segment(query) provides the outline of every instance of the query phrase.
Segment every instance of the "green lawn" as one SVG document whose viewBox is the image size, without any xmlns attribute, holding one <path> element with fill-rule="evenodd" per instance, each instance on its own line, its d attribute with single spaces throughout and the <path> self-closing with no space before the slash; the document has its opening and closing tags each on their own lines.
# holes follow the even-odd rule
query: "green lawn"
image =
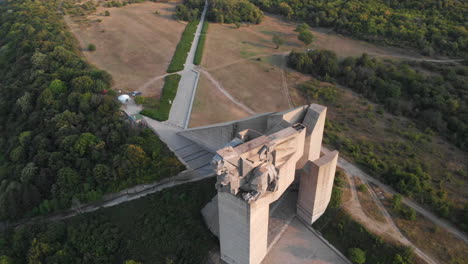
<svg viewBox="0 0 468 264">
<path fill-rule="evenodd" d="M 195 20 L 197 21 L 192 21 L 188 23 L 177 46 L 171 62 L 167 70 L 168 73 L 178 72 L 184 69 L 184 64 L 191 47 L 199 21 Z"/>
<path fill-rule="evenodd" d="M 149 98 L 139 97 L 135 100 L 139 104 L 143 104 L 144 108 L 141 112 L 141 114 L 149 117 L 159 121 L 165 121 L 169 118 L 169 114 L 173 103 L 176 96 L 178 87 L 182 75 L 176 74 L 171 74 L 173 75 L 166 76 L 164 85 L 162 95 L 159 101 L 155 99 Z"/>
<path fill-rule="evenodd" d="M 203 55 L 204 46 L 208 29 L 209 23 L 206 21 L 205 21 L 202 28 L 201 33 L 197 47 L 194 60 L 194 64 L 196 65 L 200 65 Z"/>
</svg>

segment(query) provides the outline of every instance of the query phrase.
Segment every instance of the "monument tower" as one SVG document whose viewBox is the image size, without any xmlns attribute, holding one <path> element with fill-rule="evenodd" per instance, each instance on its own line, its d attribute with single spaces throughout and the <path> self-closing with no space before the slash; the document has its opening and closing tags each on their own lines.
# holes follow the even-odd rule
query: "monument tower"
<svg viewBox="0 0 468 264">
<path fill-rule="evenodd" d="M 299 192 L 297 204 L 297 217 L 305 223 L 310 225 L 323 214 L 330 200 L 338 156 L 338 152 L 334 151 L 322 156 L 320 155 L 326 114 L 326 107 L 314 104 L 282 112 L 264 114 L 241 120 L 184 131 L 182 135 L 216 152 L 212 164 L 217 176 L 217 211 L 218 223 L 209 225 L 220 240 L 221 259 L 230 264 L 259 264 L 267 253 L 269 210 L 270 204 L 278 200 L 295 179 L 296 174 L 299 178 Z"/>
</svg>

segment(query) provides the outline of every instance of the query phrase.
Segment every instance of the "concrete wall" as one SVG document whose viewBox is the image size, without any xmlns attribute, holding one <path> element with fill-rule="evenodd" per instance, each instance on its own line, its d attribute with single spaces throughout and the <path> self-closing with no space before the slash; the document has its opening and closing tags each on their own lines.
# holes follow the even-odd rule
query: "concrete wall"
<svg viewBox="0 0 468 264">
<path fill-rule="evenodd" d="M 306 112 L 307 106 L 302 106 L 287 111 L 274 113 L 265 113 L 239 120 L 216 124 L 200 127 L 188 129 L 180 132 L 178 134 L 191 140 L 197 143 L 209 151 L 215 152 L 221 148 L 235 137 L 237 133 L 246 129 L 251 129 L 268 135 L 278 131 L 283 127 L 279 126 L 284 121 L 288 123 L 285 124 L 293 125 L 302 121 Z"/>
<path fill-rule="evenodd" d="M 312 104 L 307 110 L 307 112 L 304 117 L 303 124 L 307 129 L 306 137 L 305 141 L 304 150 L 305 153 L 301 160 L 298 162 L 297 167 L 299 169 L 303 167 L 308 161 L 313 161 L 319 158 L 321 149 L 326 116 L 327 108 L 323 106 L 315 104 Z"/>
<path fill-rule="evenodd" d="M 267 124 L 267 116 L 272 113 L 266 113 L 239 120 L 200 127 L 185 130 L 178 133 L 178 134 L 195 142 L 209 151 L 214 152 L 220 149 L 234 138 L 237 133 L 248 128 L 263 133 Z"/>
<path fill-rule="evenodd" d="M 300 219 L 305 222 L 311 224 L 323 214 L 327 207 L 330 200 L 331 196 L 338 157 L 338 151 L 333 151 L 313 162 L 308 162 L 301 172 L 301 176 L 299 188 L 299 193 L 297 205 L 297 214 Z"/>
<path fill-rule="evenodd" d="M 227 263 L 232 264 L 259 264 L 267 252 L 267 241 L 269 213 L 269 205 L 251 205 L 237 197 L 225 192 L 218 192 L 219 229 L 220 235 L 221 259 Z"/>
</svg>

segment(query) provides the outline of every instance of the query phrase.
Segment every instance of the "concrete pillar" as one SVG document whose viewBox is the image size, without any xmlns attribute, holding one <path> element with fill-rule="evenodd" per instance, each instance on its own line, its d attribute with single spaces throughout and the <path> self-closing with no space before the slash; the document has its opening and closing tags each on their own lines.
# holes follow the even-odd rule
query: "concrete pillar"
<svg viewBox="0 0 468 264">
<path fill-rule="evenodd" d="M 297 216 L 306 223 L 311 224 L 323 214 L 327 207 L 331 197 L 331 196 L 338 157 L 338 151 L 333 151 L 312 162 L 312 161 L 307 162 L 303 169 L 301 170 L 301 174 L 297 207 Z"/>
<path fill-rule="evenodd" d="M 306 128 L 306 135 L 304 147 L 304 154 L 300 161 L 298 162 L 297 167 L 299 169 L 303 167 L 308 161 L 313 161 L 320 158 L 320 154 L 321 148 L 326 116 L 327 108 L 323 106 L 315 104 L 311 104 L 307 110 L 302 123 Z"/>
<path fill-rule="evenodd" d="M 227 263 L 232 264 L 259 264 L 265 256 L 267 252 L 268 223 L 269 219 L 269 203 L 254 203 L 250 204 L 239 197 L 226 192 L 218 192 L 219 229 L 221 253 L 221 259 Z"/>
</svg>

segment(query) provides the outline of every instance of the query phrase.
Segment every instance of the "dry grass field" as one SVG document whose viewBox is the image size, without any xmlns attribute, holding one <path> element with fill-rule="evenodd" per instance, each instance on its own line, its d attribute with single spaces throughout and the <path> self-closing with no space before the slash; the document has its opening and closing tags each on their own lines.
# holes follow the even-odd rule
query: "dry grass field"
<svg viewBox="0 0 468 264">
<path fill-rule="evenodd" d="M 468 245 L 450 233 L 439 227 L 418 213 L 415 221 L 403 219 L 396 211 L 392 209 L 391 202 L 392 196 L 385 192 L 386 199 L 382 202 L 391 215 L 396 224 L 403 234 L 418 247 L 429 254 L 441 263 L 445 263 L 462 264 L 466 263 L 466 256 L 468 256 Z"/>
<path fill-rule="evenodd" d="M 287 22 L 279 17 L 267 14 L 260 25 L 245 25 L 238 29 L 234 25 L 218 24 L 210 24 L 201 67 L 212 75 L 220 85 L 234 97 L 256 112 L 280 111 L 290 108 L 292 105 L 288 99 L 288 90 L 293 93 L 290 87 L 311 78 L 286 68 L 286 61 L 285 57 L 292 49 L 305 50 L 304 44 L 297 39 L 298 33 L 294 31 L 296 27 L 295 23 Z M 334 50 L 340 57 L 349 56 L 358 56 L 365 52 L 377 56 L 389 56 L 406 57 L 411 56 L 406 51 L 393 48 L 379 47 L 375 45 L 345 37 L 322 29 L 312 29 L 317 41 L 310 48 L 324 48 Z M 272 37 L 275 33 L 284 37 L 285 43 L 277 49 L 272 41 Z M 211 111 L 216 111 L 207 105 L 204 109 Z M 206 123 L 214 123 L 214 121 L 207 120 Z M 194 109 L 196 115 L 198 109 Z M 205 82 L 202 86 L 209 83 Z"/>
<path fill-rule="evenodd" d="M 174 20 L 172 16 L 175 11 L 176 2 L 166 3 L 157 3 L 149 2 L 133 4 L 118 8 L 112 8 L 98 7 L 97 11 L 84 18 L 67 18 L 70 28 L 77 38 L 84 54 L 88 61 L 99 68 L 107 71 L 112 75 L 115 82 L 113 88 L 118 90 L 129 91 L 141 89 L 145 96 L 158 96 L 162 87 L 161 81 L 147 82 L 156 76 L 165 74 L 168 65 L 186 24 Z M 92 52 L 87 50 L 87 46 L 91 43 L 96 44 L 96 51 Z M 110 16 L 101 15 L 107 10 L 110 12 Z M 153 14 L 157 10 L 159 15 Z"/>
<path fill-rule="evenodd" d="M 195 127 L 234 120 L 241 119 L 250 115 L 232 102 L 225 96 L 210 82 L 206 76 L 201 74 L 199 83 L 191 115 L 189 127 Z"/>
</svg>

